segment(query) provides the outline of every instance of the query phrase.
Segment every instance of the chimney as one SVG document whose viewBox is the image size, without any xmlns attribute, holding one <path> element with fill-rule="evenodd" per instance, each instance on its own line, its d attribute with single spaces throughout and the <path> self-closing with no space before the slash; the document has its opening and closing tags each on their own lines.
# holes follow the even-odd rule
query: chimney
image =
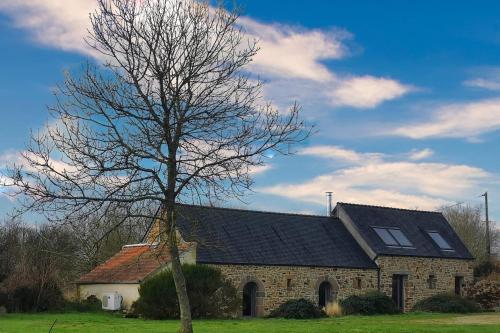
<svg viewBox="0 0 500 333">
<path fill-rule="evenodd" d="M 332 192 L 326 192 L 327 200 L 327 216 L 331 216 L 332 210 Z"/>
</svg>

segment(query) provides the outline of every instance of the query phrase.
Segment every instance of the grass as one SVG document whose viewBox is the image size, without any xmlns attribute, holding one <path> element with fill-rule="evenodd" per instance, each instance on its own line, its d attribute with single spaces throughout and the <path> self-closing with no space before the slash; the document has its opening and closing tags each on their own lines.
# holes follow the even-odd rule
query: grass
<svg viewBox="0 0 500 333">
<path fill-rule="evenodd" d="M 500 313 L 490 313 L 466 315 L 414 313 L 410 314 L 387 316 L 351 316 L 310 320 L 260 319 L 225 320 L 198 320 L 194 322 L 195 333 L 227 333 L 231 332 L 246 333 L 328 333 L 373 333 L 377 332 L 392 333 L 449 333 L 453 332 L 474 333 L 500 333 Z M 76 332 L 95 333 L 139 333 L 176 332 L 178 327 L 178 321 L 157 321 L 137 319 L 126 319 L 116 315 L 105 313 L 67 313 L 63 314 L 16 314 L 0 315 L 0 333 L 30 333 L 47 332 L 54 320 L 58 319 L 52 333 L 72 333 Z"/>
</svg>

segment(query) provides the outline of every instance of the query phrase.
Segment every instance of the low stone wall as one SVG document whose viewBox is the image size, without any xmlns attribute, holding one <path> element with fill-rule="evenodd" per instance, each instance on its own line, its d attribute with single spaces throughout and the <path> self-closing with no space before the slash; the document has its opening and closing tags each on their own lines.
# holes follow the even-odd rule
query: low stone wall
<svg viewBox="0 0 500 333">
<path fill-rule="evenodd" d="M 406 275 L 404 292 L 405 302 L 405 311 L 410 311 L 416 302 L 422 299 L 441 293 L 453 293 L 455 286 L 455 276 L 463 277 L 463 282 L 464 288 L 473 281 L 473 276 L 472 261 L 455 259 L 428 258 L 412 257 L 382 256 L 376 259 L 376 263 L 380 267 L 381 275 L 381 291 L 391 297 L 392 291 L 392 278 L 394 274 Z M 429 277 L 432 274 L 435 278 L 431 289 L 429 287 Z"/>
<path fill-rule="evenodd" d="M 241 295 L 245 284 L 249 282 L 254 282 L 258 285 L 257 294 L 257 315 L 262 316 L 286 301 L 291 299 L 304 298 L 318 304 L 318 295 L 319 285 L 325 281 L 331 282 L 332 290 L 332 299 L 341 299 L 353 294 L 357 294 L 372 290 L 377 289 L 377 270 L 371 269 L 328 268 L 314 267 L 277 266 L 243 265 L 213 265 L 221 270 L 224 275 L 231 281 Z M 362 287 L 358 288 L 358 279 L 360 279 Z"/>
</svg>

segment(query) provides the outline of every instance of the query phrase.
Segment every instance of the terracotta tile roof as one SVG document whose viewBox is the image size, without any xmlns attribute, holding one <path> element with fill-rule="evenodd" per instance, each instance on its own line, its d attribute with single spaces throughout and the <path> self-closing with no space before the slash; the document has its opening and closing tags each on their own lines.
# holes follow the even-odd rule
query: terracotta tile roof
<svg viewBox="0 0 500 333">
<path fill-rule="evenodd" d="M 134 245 L 125 245 L 119 252 L 102 264 L 96 267 L 91 271 L 80 278 L 76 283 L 79 284 L 105 283 L 139 283 L 151 274 L 163 267 L 171 261 L 170 254 L 166 246 L 162 246 L 146 244 L 138 244 Z M 194 243 L 183 243 L 178 247 L 181 252 L 187 251 Z"/>
</svg>

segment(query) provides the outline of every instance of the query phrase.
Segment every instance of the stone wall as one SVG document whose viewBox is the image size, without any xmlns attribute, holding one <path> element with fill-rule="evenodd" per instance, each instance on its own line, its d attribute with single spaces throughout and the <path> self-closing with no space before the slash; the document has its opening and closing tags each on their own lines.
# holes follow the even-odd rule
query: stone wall
<svg viewBox="0 0 500 333">
<path fill-rule="evenodd" d="M 390 296 L 392 295 L 392 276 L 395 274 L 405 275 L 404 297 L 405 301 L 405 311 L 411 310 L 415 303 L 420 300 L 439 293 L 453 293 L 455 285 L 455 276 L 463 277 L 464 287 L 471 283 L 473 279 L 472 261 L 455 259 L 428 258 L 412 257 L 382 256 L 376 259 L 376 263 L 380 267 L 381 277 L 381 291 Z M 429 288 L 429 275 L 435 276 L 432 288 Z"/>
<path fill-rule="evenodd" d="M 232 265 L 212 265 L 219 268 L 222 272 L 233 284 L 241 295 L 246 282 L 255 282 L 257 286 L 257 315 L 262 316 L 286 301 L 291 299 L 306 298 L 317 304 L 319 299 L 318 292 L 320 284 L 325 281 L 331 282 L 332 290 L 332 299 L 341 299 L 353 294 L 357 294 L 372 290 L 377 289 L 377 270 L 373 269 L 369 270 L 359 269 L 310 267 L 282 266 Z M 361 288 L 355 288 L 357 278 L 361 280 Z"/>
</svg>

